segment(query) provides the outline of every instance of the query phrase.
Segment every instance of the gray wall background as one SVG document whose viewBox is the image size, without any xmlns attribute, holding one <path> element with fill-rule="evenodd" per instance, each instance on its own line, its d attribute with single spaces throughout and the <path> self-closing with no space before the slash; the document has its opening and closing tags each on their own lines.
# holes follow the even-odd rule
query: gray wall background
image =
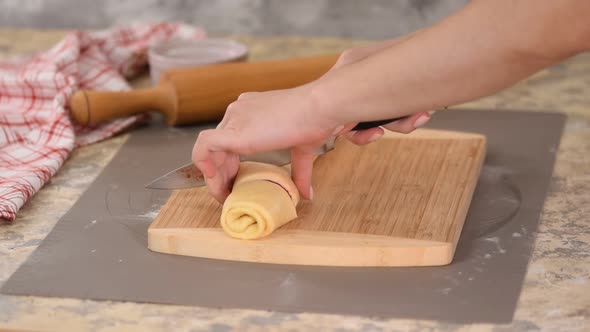
<svg viewBox="0 0 590 332">
<path fill-rule="evenodd" d="M 469 0 L 191 0 L 49 0 L 0 0 L 0 27 L 62 28 L 101 28 L 120 23 L 149 20 L 177 20 L 204 26 L 212 35 L 229 34 L 330 36 L 369 39 L 380 39 L 404 34 L 438 21 L 462 7 Z"/>
</svg>

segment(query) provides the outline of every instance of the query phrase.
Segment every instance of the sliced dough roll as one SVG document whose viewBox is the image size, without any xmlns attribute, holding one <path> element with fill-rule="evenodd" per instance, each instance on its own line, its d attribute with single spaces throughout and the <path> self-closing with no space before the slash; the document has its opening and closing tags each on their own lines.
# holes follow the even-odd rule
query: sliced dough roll
<svg viewBox="0 0 590 332">
<path fill-rule="evenodd" d="M 230 236 L 241 239 L 255 239 L 264 237 L 272 233 L 273 231 L 297 217 L 296 208 L 300 198 L 296 187 L 286 169 L 274 165 L 251 162 L 242 162 L 234 184 L 232 191 L 224 203 L 221 216 L 221 225 L 224 231 Z"/>
</svg>

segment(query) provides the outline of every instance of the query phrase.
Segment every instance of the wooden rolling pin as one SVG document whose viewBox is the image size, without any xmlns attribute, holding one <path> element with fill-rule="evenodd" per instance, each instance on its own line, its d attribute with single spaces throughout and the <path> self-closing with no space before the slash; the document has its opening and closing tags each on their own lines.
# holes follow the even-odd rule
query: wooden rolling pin
<svg viewBox="0 0 590 332">
<path fill-rule="evenodd" d="M 264 91 L 294 87 L 313 81 L 329 70 L 337 60 L 338 54 L 280 60 L 221 64 L 187 69 L 174 69 L 163 72 L 157 86 L 152 88 L 120 92 L 79 90 L 70 98 L 70 107 L 73 118 L 82 125 L 94 125 L 117 118 L 148 111 L 157 111 L 164 114 L 169 125 L 179 125 L 220 120 L 229 104 L 237 99 L 241 93 L 251 91 Z"/>
</svg>

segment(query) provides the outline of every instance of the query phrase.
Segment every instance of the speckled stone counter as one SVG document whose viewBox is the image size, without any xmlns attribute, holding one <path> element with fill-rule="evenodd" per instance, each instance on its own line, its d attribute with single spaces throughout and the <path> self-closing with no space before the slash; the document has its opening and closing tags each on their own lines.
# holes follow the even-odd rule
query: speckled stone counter
<svg viewBox="0 0 590 332">
<path fill-rule="evenodd" d="M 549 194 L 545 204 L 533 254 L 513 322 L 508 325 L 476 325 L 464 326 L 428 321 L 371 319 L 358 317 L 316 314 L 291 314 L 261 311 L 212 309 L 207 308 L 33 297 L 0 296 L 0 326 L 29 330 L 80 331 L 84 330 L 107 331 L 185 330 L 240 331 L 306 330 L 321 331 L 388 331 L 392 330 L 505 331 L 514 330 L 583 331 L 590 329 L 590 55 L 586 54 L 553 67 L 497 95 L 464 105 L 468 108 L 487 108 L 557 110 L 567 113 L 569 117 L 560 147 Z M 106 165 L 127 138 L 126 134 L 77 150 L 53 179 L 18 213 L 17 219 L 13 224 L 0 223 L 0 283 L 5 281 L 30 254 Z M 253 59 L 333 52 L 364 43 L 359 41 L 324 39 L 282 38 L 278 39 L 235 37 L 249 45 Z M 62 37 L 64 32 L 0 29 L 0 58 L 47 48 Z M 134 83 L 140 86 L 150 84 L 146 77 Z"/>
</svg>

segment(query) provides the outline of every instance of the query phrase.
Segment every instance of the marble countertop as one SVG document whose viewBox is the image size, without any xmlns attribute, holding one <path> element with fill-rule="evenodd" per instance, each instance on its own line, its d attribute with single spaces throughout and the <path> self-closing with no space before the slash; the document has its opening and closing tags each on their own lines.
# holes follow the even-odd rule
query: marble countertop
<svg viewBox="0 0 590 332">
<path fill-rule="evenodd" d="M 413 330 L 418 331 L 427 329 L 455 331 L 555 330 L 586 331 L 590 328 L 590 53 L 550 68 L 499 94 L 460 106 L 467 108 L 487 108 L 557 110 L 569 115 L 560 147 L 549 194 L 545 203 L 535 247 L 513 322 L 508 325 L 492 325 L 482 324 L 465 326 L 431 321 L 373 319 L 358 317 L 307 313 L 295 314 L 248 310 L 237 310 L 70 299 L 10 296 L 0 295 L 0 326 L 29 330 L 162 331 L 176 330 L 249 331 L 265 330 L 364 331 Z M 0 223 L 0 283 L 4 282 L 35 249 L 63 214 L 69 209 L 126 140 L 129 135 L 123 134 L 109 140 L 77 150 L 53 179 L 23 207 L 13 224 Z M 250 46 L 251 59 L 303 55 L 339 51 L 365 42 L 339 39 L 299 38 L 268 38 L 234 37 Z M 63 36 L 63 31 L 48 31 L 0 29 L 0 59 L 49 47 Z M 141 87 L 150 83 L 145 77 L 133 83 Z"/>
</svg>

